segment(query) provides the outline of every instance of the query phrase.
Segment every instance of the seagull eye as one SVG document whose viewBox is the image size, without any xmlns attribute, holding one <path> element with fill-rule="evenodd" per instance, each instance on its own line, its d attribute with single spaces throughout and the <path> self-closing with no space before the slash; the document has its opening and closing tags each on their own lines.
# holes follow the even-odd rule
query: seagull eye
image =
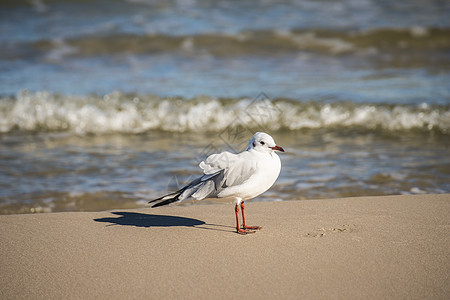
<svg viewBox="0 0 450 300">
<path fill-rule="evenodd" d="M 261 141 L 260 144 L 263 145 L 265 144 L 264 141 Z"/>
</svg>

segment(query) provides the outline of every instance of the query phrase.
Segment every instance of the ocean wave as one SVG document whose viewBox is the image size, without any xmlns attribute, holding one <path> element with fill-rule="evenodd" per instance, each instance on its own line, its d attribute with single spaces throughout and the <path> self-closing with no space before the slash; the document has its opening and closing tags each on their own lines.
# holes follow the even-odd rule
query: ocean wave
<svg viewBox="0 0 450 300">
<path fill-rule="evenodd" d="M 151 95 L 133 95 L 116 92 L 102 96 L 63 96 L 47 92 L 34 92 L 23 91 L 12 97 L 0 97 L 0 133 L 10 133 L 18 130 L 27 132 L 46 131 L 66 131 L 78 134 L 129 133 L 139 133 L 155 130 L 174 132 L 220 132 L 226 129 L 243 127 L 258 130 L 344 129 L 370 131 L 407 131 L 412 130 L 424 133 L 435 132 L 450 135 L 450 105 L 431 105 L 424 103 L 420 105 L 365 104 L 350 102 L 325 103 L 310 101 L 305 102 L 286 99 L 271 100 L 263 94 L 256 98 L 226 99 L 199 97 L 191 99 L 175 98 L 163 98 Z"/>
<path fill-rule="evenodd" d="M 448 50 L 450 46 L 450 29 L 421 27 L 409 28 L 386 28 L 357 31 L 322 30 L 317 29 L 265 30 L 250 30 L 234 34 L 216 33 L 191 35 L 143 34 L 136 34 L 116 32 L 106 35 L 102 34 L 84 35 L 62 39 L 43 39 L 35 41 L 18 43 L 13 45 L 9 44 L 0 51 L 0 57 L 11 59 L 17 59 L 25 55 L 46 58 L 53 53 L 62 54 L 66 56 L 81 57 L 124 54 L 139 54 L 152 55 L 173 53 L 181 55 L 209 55 L 220 57 L 254 55 L 267 56 L 293 54 L 304 51 L 328 55 L 337 55 L 354 54 L 372 56 L 380 54 L 402 55 L 403 59 L 412 56 L 416 58 L 422 53 L 425 58 L 431 56 L 430 53 L 434 53 L 438 56 L 428 60 L 433 61 L 442 56 L 442 60 L 448 60 Z"/>
</svg>

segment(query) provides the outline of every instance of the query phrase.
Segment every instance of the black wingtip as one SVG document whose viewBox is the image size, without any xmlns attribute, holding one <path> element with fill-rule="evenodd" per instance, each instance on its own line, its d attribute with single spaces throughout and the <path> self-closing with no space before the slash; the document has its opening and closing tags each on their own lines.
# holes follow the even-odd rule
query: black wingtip
<svg viewBox="0 0 450 300">
<path fill-rule="evenodd" d="M 177 196 L 163 201 L 157 203 L 152 206 L 152 208 L 155 208 L 161 206 L 167 205 L 174 202 L 178 201 L 178 197 L 180 195 L 177 195 Z"/>
<path fill-rule="evenodd" d="M 153 200 L 151 200 L 147 203 L 152 203 L 157 202 L 151 207 L 153 208 L 161 206 L 170 204 L 171 203 L 179 201 L 179 196 L 181 195 L 182 191 L 177 191 L 177 192 L 170 194 L 164 196 Z M 167 199 L 164 199 L 169 196 L 174 196 Z M 161 202 L 158 202 L 159 200 Z"/>
<path fill-rule="evenodd" d="M 174 192 L 163 196 L 153 200 L 148 201 L 149 204 L 155 202 L 160 201 L 169 196 L 173 196 L 174 197 L 167 199 L 170 200 L 168 199 L 179 198 L 177 197 L 181 194 L 180 191 L 176 191 L 178 192 Z"/>
<path fill-rule="evenodd" d="M 189 184 L 185 186 L 177 191 L 153 200 L 151 200 L 147 203 L 151 203 L 155 202 L 160 201 L 152 206 L 152 208 L 158 207 L 160 206 L 167 205 L 174 202 L 180 201 L 179 197 L 185 190 L 200 182 L 202 177 L 193 181 Z"/>
<path fill-rule="evenodd" d="M 164 197 L 165 196 L 152 200 L 148 201 L 147 203 L 149 204 L 163 199 Z"/>
</svg>

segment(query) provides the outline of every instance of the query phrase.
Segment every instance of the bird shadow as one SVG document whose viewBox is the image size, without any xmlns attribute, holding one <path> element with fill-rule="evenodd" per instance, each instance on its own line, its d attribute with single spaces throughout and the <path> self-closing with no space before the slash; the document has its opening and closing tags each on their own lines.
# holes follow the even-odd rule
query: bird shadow
<svg viewBox="0 0 450 300">
<path fill-rule="evenodd" d="M 108 217 L 104 218 L 94 219 L 94 221 L 99 222 L 112 223 L 109 225 L 119 225 L 141 227 L 169 227 L 180 226 L 191 227 L 199 225 L 204 225 L 205 222 L 197 219 L 182 217 L 166 215 L 162 215 L 146 214 L 131 212 L 112 212 L 113 216 L 114 214 L 120 217 Z"/>
<path fill-rule="evenodd" d="M 119 225 L 125 226 L 146 227 L 146 228 L 153 227 L 196 227 L 194 228 L 231 232 L 228 230 L 220 229 L 216 227 L 234 228 L 229 226 L 213 224 L 209 224 L 201 220 L 191 218 L 167 215 L 163 215 L 147 214 L 131 212 L 112 212 L 112 214 L 119 217 L 107 217 L 103 218 L 93 219 L 96 223 L 97 222 L 111 223 L 106 226 Z"/>
</svg>

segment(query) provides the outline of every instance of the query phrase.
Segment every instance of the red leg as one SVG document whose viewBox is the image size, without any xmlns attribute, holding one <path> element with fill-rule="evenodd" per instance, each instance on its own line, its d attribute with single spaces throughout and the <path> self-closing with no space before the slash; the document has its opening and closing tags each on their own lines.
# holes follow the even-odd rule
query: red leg
<svg viewBox="0 0 450 300">
<path fill-rule="evenodd" d="M 237 233 L 242 234 L 254 233 L 256 231 L 247 230 L 250 228 L 245 228 L 241 229 L 239 225 L 239 207 L 237 203 L 235 206 L 236 223 L 236 227 Z"/>
<path fill-rule="evenodd" d="M 244 204 L 244 202 L 241 202 L 241 209 L 243 222 L 242 227 L 244 229 L 259 230 L 263 228 L 259 226 L 248 226 L 246 225 L 244 209 L 245 209 Z"/>
</svg>

